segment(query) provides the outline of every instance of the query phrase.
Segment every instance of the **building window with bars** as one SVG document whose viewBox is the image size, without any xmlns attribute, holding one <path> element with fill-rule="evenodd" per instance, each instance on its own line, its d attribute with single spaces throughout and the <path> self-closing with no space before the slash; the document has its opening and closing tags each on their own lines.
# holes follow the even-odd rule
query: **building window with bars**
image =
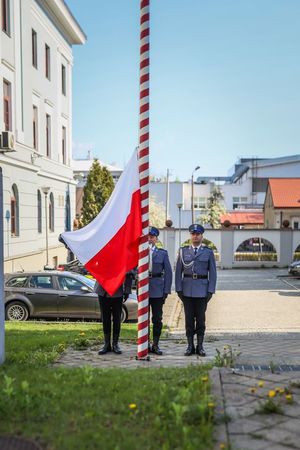
<svg viewBox="0 0 300 450">
<path fill-rule="evenodd" d="M 48 114 L 46 114 L 46 156 L 49 157 L 51 156 L 51 116 Z"/>
<path fill-rule="evenodd" d="M 32 64 L 37 70 L 38 65 L 37 48 L 37 34 L 35 30 L 33 28 L 32 30 Z"/>
</svg>

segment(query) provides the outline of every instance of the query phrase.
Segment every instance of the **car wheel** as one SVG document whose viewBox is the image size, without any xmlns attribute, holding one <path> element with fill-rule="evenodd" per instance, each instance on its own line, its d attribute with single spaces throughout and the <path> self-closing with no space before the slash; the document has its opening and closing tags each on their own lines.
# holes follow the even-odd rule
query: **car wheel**
<svg viewBox="0 0 300 450">
<path fill-rule="evenodd" d="M 26 307 L 24 303 L 16 301 L 10 303 L 10 304 L 6 306 L 5 314 L 6 320 L 15 321 L 25 321 L 27 320 L 29 316 L 29 312 L 27 307 Z"/>
<path fill-rule="evenodd" d="M 127 311 L 125 307 L 123 305 L 122 309 L 121 318 L 121 323 L 124 323 L 126 321 L 127 317 Z"/>
</svg>

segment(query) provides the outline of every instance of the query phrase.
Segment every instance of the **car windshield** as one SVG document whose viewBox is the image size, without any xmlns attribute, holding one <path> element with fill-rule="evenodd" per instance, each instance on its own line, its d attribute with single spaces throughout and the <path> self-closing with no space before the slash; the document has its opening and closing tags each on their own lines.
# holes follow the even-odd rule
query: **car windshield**
<svg viewBox="0 0 300 450">
<path fill-rule="evenodd" d="M 92 279 L 86 277 L 82 275 L 77 275 L 77 277 L 75 277 L 87 285 L 92 289 L 94 289 L 95 281 L 96 280 Z"/>
</svg>

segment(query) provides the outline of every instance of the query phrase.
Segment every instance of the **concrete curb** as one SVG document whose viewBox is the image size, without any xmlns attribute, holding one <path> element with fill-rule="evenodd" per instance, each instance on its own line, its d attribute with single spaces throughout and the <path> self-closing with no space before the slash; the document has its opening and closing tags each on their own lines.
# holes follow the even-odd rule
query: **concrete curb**
<svg viewBox="0 0 300 450">
<path fill-rule="evenodd" d="M 226 417 L 225 412 L 225 402 L 222 387 L 220 370 L 214 366 L 209 372 L 209 376 L 211 385 L 211 392 L 215 402 L 215 421 L 213 435 L 214 443 L 213 450 L 220 450 L 221 444 L 225 445 L 225 448 L 228 448 L 228 433 L 227 426 L 225 421 Z"/>
</svg>

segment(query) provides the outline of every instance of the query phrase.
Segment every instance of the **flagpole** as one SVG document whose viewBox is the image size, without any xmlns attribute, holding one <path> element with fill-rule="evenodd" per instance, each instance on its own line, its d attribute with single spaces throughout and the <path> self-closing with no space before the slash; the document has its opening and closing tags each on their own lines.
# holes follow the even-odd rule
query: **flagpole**
<svg viewBox="0 0 300 450">
<path fill-rule="evenodd" d="M 149 65 L 149 55 L 150 45 L 149 41 L 150 31 L 150 0 L 140 0 L 140 80 L 139 141 L 139 150 L 138 154 L 139 160 L 140 185 L 141 191 L 142 223 L 142 235 L 139 246 L 138 277 L 138 340 L 137 359 L 148 359 L 149 321 L 148 323 L 149 313 L 149 253 L 148 238 L 149 216 L 149 80 L 150 76 Z"/>
</svg>

